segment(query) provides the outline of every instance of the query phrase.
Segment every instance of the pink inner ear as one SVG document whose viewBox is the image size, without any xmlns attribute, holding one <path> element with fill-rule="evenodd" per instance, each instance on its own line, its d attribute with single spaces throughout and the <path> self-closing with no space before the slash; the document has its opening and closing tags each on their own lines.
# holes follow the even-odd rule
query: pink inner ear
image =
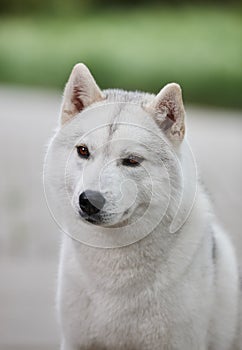
<svg viewBox="0 0 242 350">
<path fill-rule="evenodd" d="M 84 109 L 84 105 L 81 99 L 80 100 L 80 96 L 82 92 L 82 89 L 81 91 L 80 87 L 75 86 L 73 90 L 73 94 L 72 101 L 76 108 L 78 112 L 79 112 Z"/>
<path fill-rule="evenodd" d="M 164 106 L 167 113 L 166 116 L 173 122 L 177 121 L 176 120 L 175 115 L 175 107 L 173 102 L 168 100 L 167 101 L 163 101 L 159 103 L 159 109 L 162 110 L 164 109 Z"/>
<path fill-rule="evenodd" d="M 173 113 L 169 111 L 167 115 L 168 118 L 174 122 L 175 122 L 175 118 Z"/>
</svg>

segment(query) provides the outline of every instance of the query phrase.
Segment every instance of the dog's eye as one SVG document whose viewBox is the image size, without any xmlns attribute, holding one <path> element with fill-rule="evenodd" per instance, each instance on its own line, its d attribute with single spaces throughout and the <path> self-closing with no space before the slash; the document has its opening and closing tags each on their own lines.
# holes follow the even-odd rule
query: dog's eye
<svg viewBox="0 0 242 350">
<path fill-rule="evenodd" d="M 134 167 L 138 166 L 142 163 L 143 159 L 141 157 L 131 156 L 130 157 L 122 159 L 122 165 L 127 166 Z"/>
<path fill-rule="evenodd" d="M 81 146 L 77 146 L 77 152 L 79 156 L 86 159 L 89 158 L 90 154 L 88 148 L 84 145 L 79 145 Z"/>
</svg>

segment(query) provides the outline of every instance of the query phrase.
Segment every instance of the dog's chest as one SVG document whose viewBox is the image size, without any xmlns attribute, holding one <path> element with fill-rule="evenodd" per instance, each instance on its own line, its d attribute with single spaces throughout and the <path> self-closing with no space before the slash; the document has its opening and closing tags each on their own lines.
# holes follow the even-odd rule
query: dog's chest
<svg viewBox="0 0 242 350">
<path fill-rule="evenodd" d="M 167 312 L 161 297 L 157 298 L 153 293 L 147 291 L 138 295 L 129 296 L 129 298 L 120 296 L 106 298 L 99 295 L 91 306 L 88 315 L 89 321 L 84 323 L 87 328 L 87 335 L 89 335 L 88 343 L 93 337 L 96 339 L 97 349 L 121 349 L 140 350 L 148 348 L 148 344 L 153 344 L 155 349 L 156 344 L 169 344 L 169 330 L 170 326 L 169 313 Z"/>
</svg>

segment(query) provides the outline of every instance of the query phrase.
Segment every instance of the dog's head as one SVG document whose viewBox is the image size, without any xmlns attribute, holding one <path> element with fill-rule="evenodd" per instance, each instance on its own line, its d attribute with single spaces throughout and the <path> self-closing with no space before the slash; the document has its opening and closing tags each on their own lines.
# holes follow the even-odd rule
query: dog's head
<svg viewBox="0 0 242 350">
<path fill-rule="evenodd" d="M 150 209 L 152 213 L 148 220 L 152 220 L 152 215 L 164 214 L 171 199 L 175 201 L 175 193 L 174 189 L 179 187 L 179 170 L 176 161 L 185 132 L 184 121 L 185 115 L 180 86 L 174 83 L 166 85 L 156 96 L 150 94 L 135 92 L 127 92 L 120 90 L 107 90 L 101 91 L 85 64 L 79 64 L 74 67 L 66 86 L 61 110 L 60 127 L 62 134 L 62 147 L 68 148 L 69 154 L 66 166 L 66 184 L 74 213 L 79 219 L 92 224 L 108 227 L 121 227 L 127 223 L 136 221 Z"/>
</svg>

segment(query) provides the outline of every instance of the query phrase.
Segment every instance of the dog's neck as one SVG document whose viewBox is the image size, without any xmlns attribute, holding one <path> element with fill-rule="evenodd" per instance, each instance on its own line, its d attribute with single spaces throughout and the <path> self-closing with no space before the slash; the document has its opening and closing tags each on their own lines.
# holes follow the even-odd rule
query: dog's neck
<svg viewBox="0 0 242 350">
<path fill-rule="evenodd" d="M 78 268 L 74 273 L 76 273 L 75 279 L 81 283 L 85 280 L 87 285 L 90 290 L 97 289 L 106 293 L 113 293 L 117 295 L 118 291 L 132 290 L 131 285 L 136 290 L 141 292 L 144 287 L 144 280 L 148 281 L 151 287 L 157 279 L 157 274 L 160 275 L 159 280 L 163 288 L 168 288 L 173 281 L 177 281 L 182 274 L 191 262 L 204 236 L 204 216 L 208 213 L 201 213 L 201 201 L 205 201 L 199 195 L 190 216 L 181 229 L 175 233 L 170 233 L 168 227 L 162 222 L 147 236 L 139 241 L 130 245 L 119 248 L 110 249 L 94 248 L 68 238 L 66 244 L 68 253 L 77 264 Z"/>
</svg>

